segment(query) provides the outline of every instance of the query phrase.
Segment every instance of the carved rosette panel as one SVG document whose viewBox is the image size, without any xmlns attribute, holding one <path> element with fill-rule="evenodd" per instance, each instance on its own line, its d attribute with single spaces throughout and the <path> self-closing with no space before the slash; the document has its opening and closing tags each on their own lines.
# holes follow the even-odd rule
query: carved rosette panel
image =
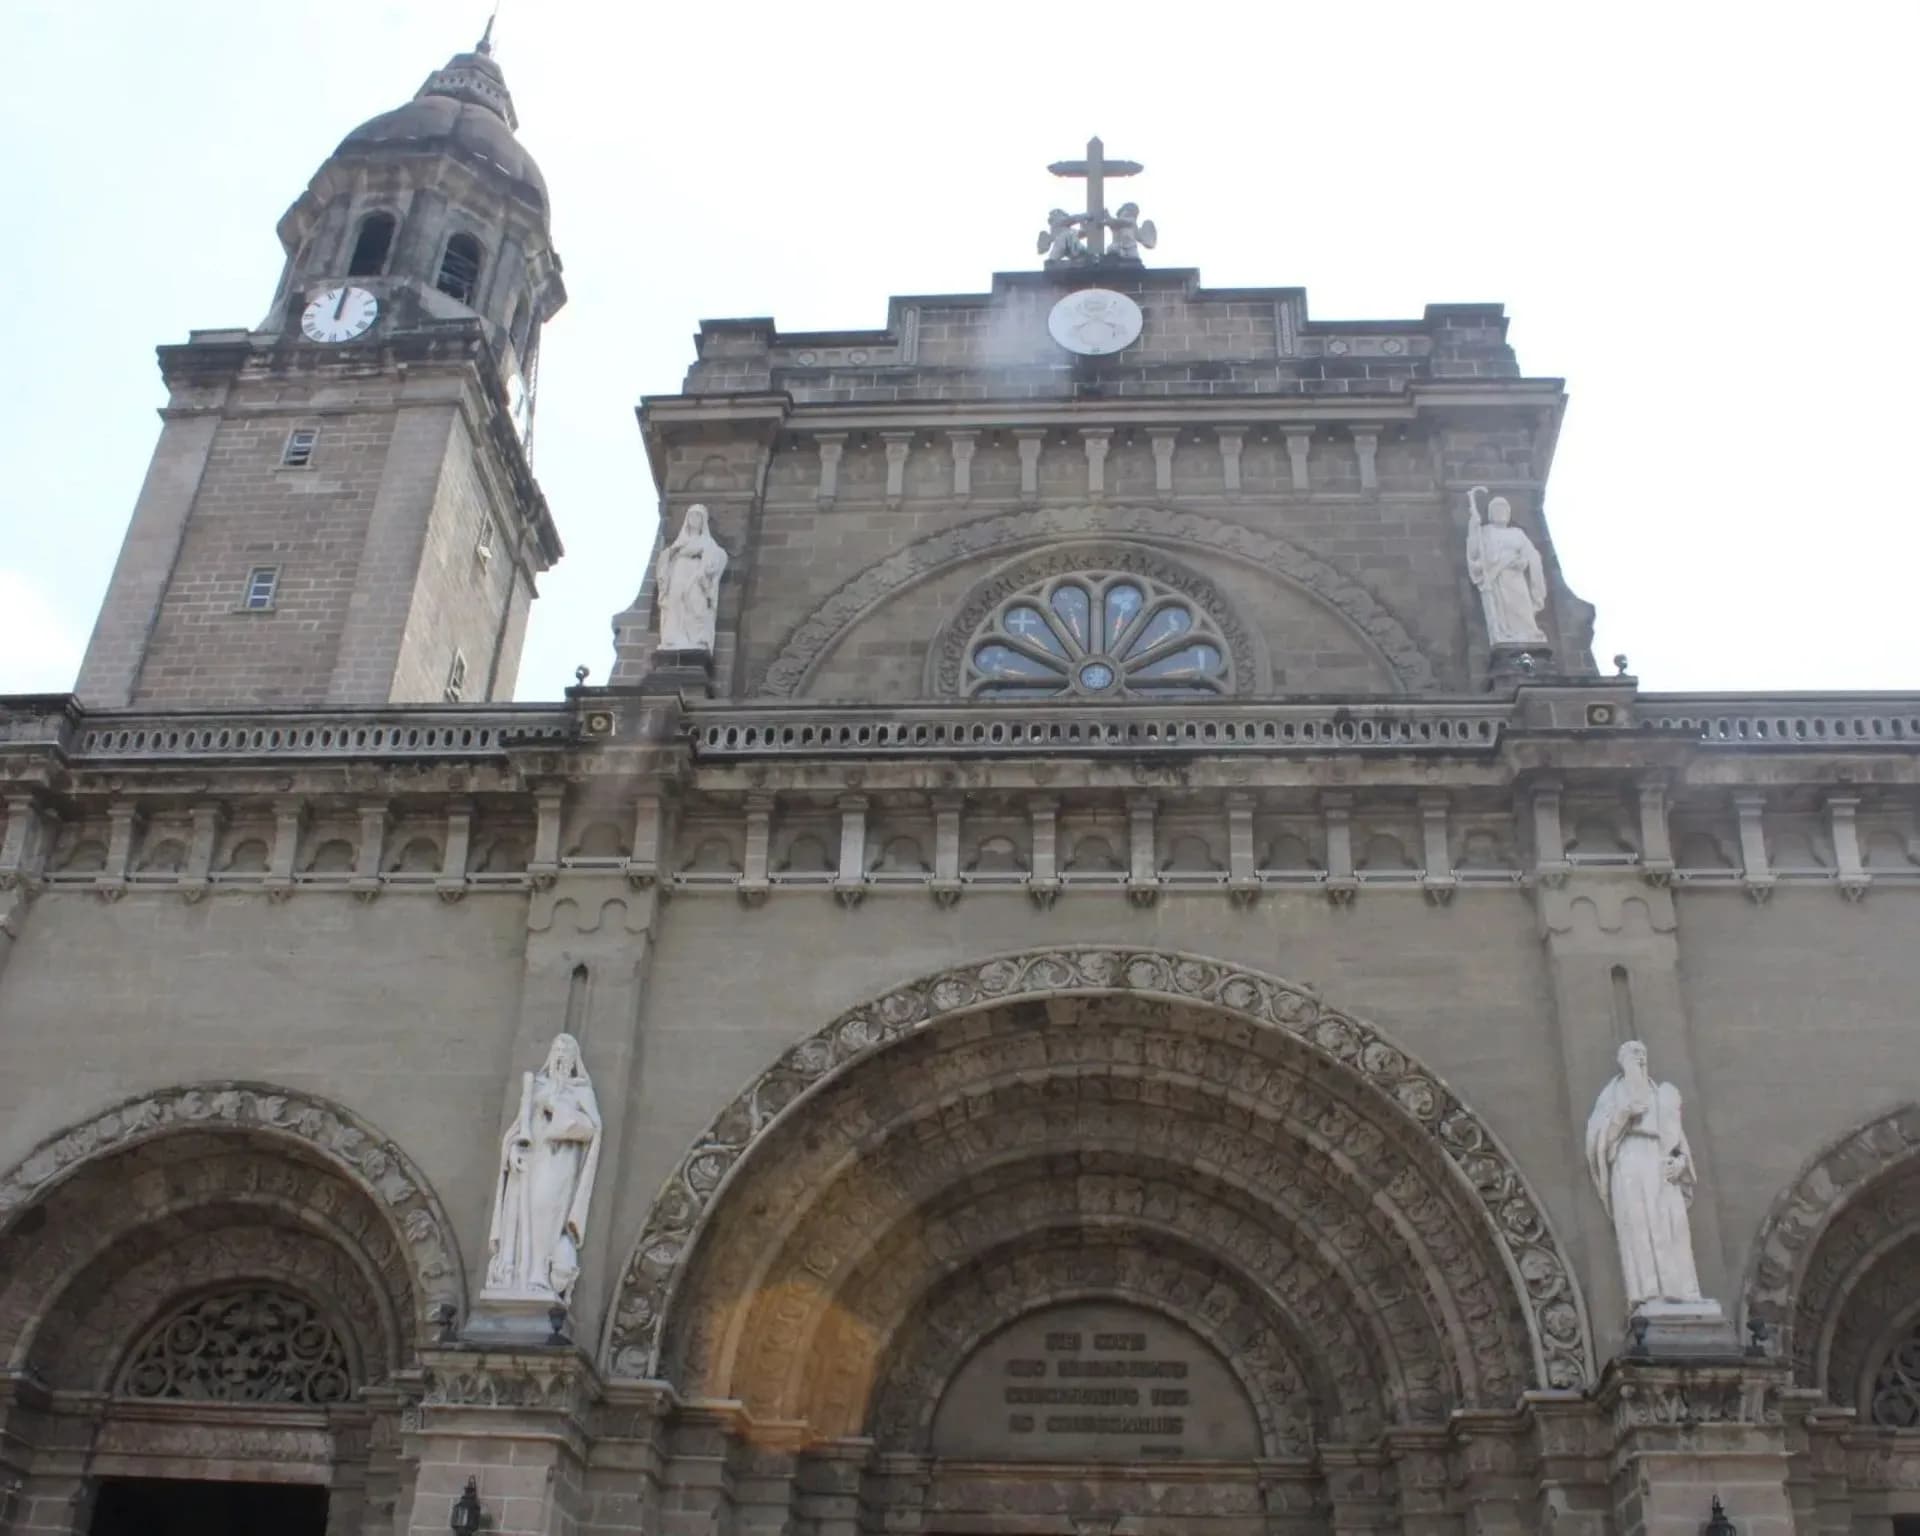
<svg viewBox="0 0 1920 1536">
<path fill-rule="evenodd" d="M 159 1321 L 135 1350 L 120 1377 L 119 1393 L 133 1398 L 322 1406 L 346 1401 L 352 1389 L 347 1349 L 329 1321 L 305 1300 L 285 1292 L 255 1287 L 198 1298 Z"/>
<path fill-rule="evenodd" d="M 1781 1351 L 1795 1362 L 1797 1378 L 1806 1385 L 1824 1385 L 1819 1362 L 1823 1336 L 1836 1324 L 1838 1304 L 1867 1249 L 1910 1227 L 1920 1232 L 1920 1104 L 1909 1103 L 1881 1115 L 1823 1148 L 1773 1203 L 1758 1235 L 1743 1289 L 1747 1318 L 1764 1320 L 1775 1330 Z"/>
<path fill-rule="evenodd" d="M 1301 586 L 1350 622 L 1384 659 L 1406 692 L 1433 691 L 1438 686 L 1430 660 L 1378 598 L 1328 563 L 1266 533 L 1199 514 L 1133 507 L 1077 507 L 995 515 L 931 536 L 867 568 L 826 598 L 787 638 L 751 691 L 780 697 L 799 694 L 816 665 L 853 625 L 884 601 L 937 572 L 968 560 L 1048 543 L 1116 536 L 1177 549 L 1202 549 L 1251 565 Z"/>
<path fill-rule="evenodd" d="M 0 1180 L 0 1236 L 30 1204 L 99 1157 L 181 1131 L 240 1131 L 288 1141 L 305 1148 L 365 1192 L 393 1230 L 413 1281 L 413 1319 L 427 1323 L 444 1303 L 464 1312 L 466 1285 L 459 1248 L 437 1196 L 398 1145 L 337 1104 L 301 1092 L 261 1084 L 228 1082 L 167 1089 L 129 1099 L 40 1144 Z"/>
<path fill-rule="evenodd" d="M 1902 1430 L 1920 1429 L 1920 1321 L 1911 1324 L 1886 1352 L 1873 1375 L 1868 1394 L 1868 1420 L 1877 1427 Z"/>
<path fill-rule="evenodd" d="M 653 1377 L 660 1367 L 663 1323 L 697 1240 L 729 1177 L 768 1132 L 857 1062 L 944 1019 L 1007 1003 L 1071 996 L 1121 996 L 1191 1005 L 1287 1036 L 1353 1076 L 1380 1110 L 1446 1167 L 1457 1191 L 1474 1206 L 1503 1261 L 1531 1338 L 1534 1377 L 1541 1386 L 1573 1389 L 1591 1380 L 1592 1358 L 1584 1306 L 1563 1249 L 1518 1167 L 1496 1138 L 1448 1086 L 1366 1023 L 1327 1007 L 1308 989 L 1222 962 L 1172 953 L 1105 947 L 1078 947 L 998 957 L 922 978 L 846 1014 L 788 1051 L 727 1108 L 687 1152 L 660 1192 L 623 1274 L 602 1348 L 611 1374 Z M 1391 1195 L 1417 1194 L 1421 1176 L 1408 1167 Z M 1445 1223 L 1444 1203 L 1428 1198 L 1426 1220 Z"/>
</svg>

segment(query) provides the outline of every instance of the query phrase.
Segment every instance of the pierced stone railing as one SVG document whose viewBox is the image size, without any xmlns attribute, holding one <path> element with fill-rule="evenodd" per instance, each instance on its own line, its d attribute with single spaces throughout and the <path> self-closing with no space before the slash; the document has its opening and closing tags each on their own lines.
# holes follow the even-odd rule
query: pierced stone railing
<svg viewBox="0 0 1920 1536">
<path fill-rule="evenodd" d="M 1127 756 L 1154 752 L 1420 750 L 1455 751 L 1492 748 L 1514 711 L 1511 702 L 1410 702 L 1351 705 L 1178 703 L 928 706 L 694 706 L 688 728 L 696 756 L 709 759 L 836 755 L 992 755 L 1018 751 Z"/>
<path fill-rule="evenodd" d="M 511 747 L 542 742 L 564 744 L 575 735 L 575 713 L 566 705 L 492 706 L 480 709 L 424 705 L 376 710 L 261 711 L 179 714 L 115 714 L 83 719 L 72 735 L 69 756 L 90 761 L 196 758 L 475 758 L 500 753 Z"/>
<path fill-rule="evenodd" d="M 1726 694 L 1643 694 L 1634 703 L 1634 715 L 1641 727 L 1689 731 L 1708 743 L 1764 747 L 1893 745 L 1920 748 L 1920 693 Z"/>
</svg>

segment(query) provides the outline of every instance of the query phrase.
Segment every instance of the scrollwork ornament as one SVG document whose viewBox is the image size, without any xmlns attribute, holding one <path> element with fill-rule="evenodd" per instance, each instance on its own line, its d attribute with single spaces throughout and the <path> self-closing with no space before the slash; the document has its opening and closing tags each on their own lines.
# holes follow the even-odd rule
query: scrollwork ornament
<svg viewBox="0 0 1920 1536">
<path fill-rule="evenodd" d="M 165 1317 L 136 1348 L 120 1379 L 119 1392 L 133 1398 L 321 1406 L 346 1402 L 352 1387 L 347 1349 L 330 1324 L 301 1298 L 262 1287 L 198 1298 Z"/>
</svg>

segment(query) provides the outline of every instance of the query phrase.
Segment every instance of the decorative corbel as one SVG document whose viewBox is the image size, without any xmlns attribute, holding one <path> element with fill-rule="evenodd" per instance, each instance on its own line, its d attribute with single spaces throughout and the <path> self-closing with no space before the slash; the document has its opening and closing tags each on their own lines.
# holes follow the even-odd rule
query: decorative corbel
<svg viewBox="0 0 1920 1536">
<path fill-rule="evenodd" d="M 839 863 L 833 886 L 835 897 L 844 908 L 852 909 L 861 903 L 866 893 L 865 870 L 867 796 L 860 794 L 848 794 L 840 797 L 837 804 L 841 817 Z"/>
<path fill-rule="evenodd" d="M 1358 888 L 1353 861 L 1351 825 L 1352 794 L 1344 791 L 1328 791 L 1320 796 L 1327 850 L 1327 876 L 1324 887 L 1329 900 L 1336 906 L 1350 905 Z"/>
<path fill-rule="evenodd" d="M 963 797 L 957 793 L 943 793 L 934 796 L 932 802 L 935 818 L 935 841 L 934 872 L 930 888 L 934 901 L 943 908 L 951 908 L 959 901 L 964 888 L 960 879 L 959 858 Z"/>
<path fill-rule="evenodd" d="M 1546 779 L 1534 784 L 1531 794 L 1531 802 L 1536 875 L 1541 884 L 1549 888 L 1564 887 L 1571 873 L 1571 865 L 1566 857 L 1566 844 L 1561 815 L 1562 785 L 1557 779 Z"/>
<path fill-rule="evenodd" d="M 1080 431 L 1087 464 L 1087 489 L 1090 498 L 1097 499 L 1104 496 L 1106 487 L 1104 469 L 1113 434 L 1111 429 L 1087 428 Z"/>
<path fill-rule="evenodd" d="M 1127 887 L 1128 901 L 1137 908 L 1151 907 L 1157 900 L 1160 882 L 1156 868 L 1155 820 L 1157 807 L 1156 798 L 1147 792 L 1128 796 L 1129 842 L 1129 869 Z"/>
<path fill-rule="evenodd" d="M 1041 450 L 1045 436 L 1044 429 L 1015 429 L 1014 434 L 1020 465 L 1020 494 L 1024 503 L 1031 505 L 1039 499 L 1038 469 Z"/>
<path fill-rule="evenodd" d="M 1246 908 L 1254 904 L 1262 893 L 1256 867 L 1256 852 L 1254 844 L 1254 817 L 1257 803 L 1256 796 L 1247 792 L 1232 792 L 1227 797 L 1229 870 L 1228 885 L 1230 899 L 1236 907 Z"/>
<path fill-rule="evenodd" d="M 543 784 L 535 789 L 536 826 L 533 852 L 526 869 L 535 889 L 548 889 L 556 882 L 558 873 L 566 788 L 559 784 Z"/>
<path fill-rule="evenodd" d="M 1216 428 L 1221 459 L 1224 489 L 1229 494 L 1237 494 L 1242 488 L 1241 463 L 1244 441 L 1244 428 Z"/>
<path fill-rule="evenodd" d="M 467 872 L 470 855 L 472 822 L 475 808 L 472 801 L 464 797 L 456 797 L 447 804 L 447 833 L 441 869 L 436 880 L 436 891 L 442 901 L 450 903 L 462 900 L 467 891 Z"/>
<path fill-rule="evenodd" d="M 1295 493 L 1304 494 L 1310 491 L 1309 461 L 1310 447 L 1313 434 L 1311 428 L 1287 429 L 1284 434 L 1290 461 L 1291 487 Z"/>
<path fill-rule="evenodd" d="M 1032 846 L 1032 859 L 1027 891 L 1034 903 L 1044 909 L 1052 906 L 1061 889 L 1057 861 L 1057 832 L 1058 798 L 1050 796 L 1034 796 L 1029 803 Z"/>
<path fill-rule="evenodd" d="M 300 839 L 306 825 L 308 810 L 305 800 L 296 796 L 283 796 L 275 801 L 275 830 L 267 874 L 263 884 L 270 901 L 284 901 L 291 894 L 294 882 L 294 871 Z"/>
<path fill-rule="evenodd" d="M 1444 906 L 1450 903 L 1459 884 L 1451 863 L 1449 828 L 1450 796 L 1443 790 L 1425 791 L 1419 798 L 1424 850 L 1422 888 L 1426 900 L 1431 905 Z"/>
<path fill-rule="evenodd" d="M 884 432 L 880 434 L 884 447 L 886 466 L 885 496 L 888 507 L 898 507 L 904 499 L 904 474 L 914 436 L 913 432 Z"/>
<path fill-rule="evenodd" d="M 186 866 L 178 888 L 183 901 L 191 905 L 203 900 L 210 890 L 212 866 L 227 819 L 225 807 L 217 803 L 195 805 L 191 811 L 192 833 Z"/>
<path fill-rule="evenodd" d="M 758 793 L 747 796 L 745 803 L 745 827 L 742 874 L 736 888 L 741 901 L 750 908 L 764 903 L 771 888 L 769 873 L 771 822 L 775 799 L 769 794 Z"/>
<path fill-rule="evenodd" d="M 1858 837 L 1857 816 L 1860 799 L 1857 794 L 1834 794 L 1828 796 L 1826 802 L 1831 840 L 1835 851 L 1838 883 L 1844 899 L 1855 902 L 1863 900 L 1872 885 L 1872 878 L 1864 866 Z"/>
<path fill-rule="evenodd" d="M 1651 774 L 1641 778 L 1637 784 L 1642 876 L 1647 884 L 1663 888 L 1670 884 L 1675 866 L 1672 852 L 1667 799 L 1667 785 L 1664 776 Z"/>
<path fill-rule="evenodd" d="M 831 507 L 836 499 L 839 468 L 847 440 L 846 433 L 817 434 L 815 441 L 819 457 L 819 472 L 816 496 L 821 507 Z"/>
<path fill-rule="evenodd" d="M 1738 791 L 1733 797 L 1738 820 L 1743 870 L 1743 887 L 1751 900 L 1764 904 L 1777 881 L 1770 868 L 1764 832 L 1765 795 L 1760 790 Z"/>
<path fill-rule="evenodd" d="M 1380 431 L 1380 426 L 1370 424 L 1351 428 L 1351 433 L 1357 456 L 1361 490 L 1378 490 L 1377 453 Z"/>
<path fill-rule="evenodd" d="M 100 899 L 110 902 L 122 898 L 128 887 L 128 875 L 132 862 L 134 841 L 140 824 L 139 808 L 136 802 L 126 799 L 117 799 L 108 805 L 109 836 L 105 862 L 96 882 L 95 891 Z"/>
<path fill-rule="evenodd" d="M 1161 493 L 1170 493 L 1173 488 L 1173 461 L 1177 438 L 1177 429 L 1167 428 L 1155 428 L 1148 431 L 1155 467 L 1155 490 Z"/>
<path fill-rule="evenodd" d="M 952 457 L 952 496 L 954 500 L 964 502 L 971 496 L 971 466 L 976 450 L 977 431 L 947 431 Z"/>
<path fill-rule="evenodd" d="M 390 825 L 390 806 L 386 800 L 364 801 L 358 808 L 359 838 L 354 871 L 348 887 L 363 900 L 372 900 L 382 889 L 382 868 L 386 835 Z"/>
</svg>

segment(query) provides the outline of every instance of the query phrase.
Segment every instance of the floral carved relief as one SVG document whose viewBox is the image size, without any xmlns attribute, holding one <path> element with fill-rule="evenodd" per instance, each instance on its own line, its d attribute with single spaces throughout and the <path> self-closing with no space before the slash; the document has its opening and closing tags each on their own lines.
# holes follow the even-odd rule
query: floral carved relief
<svg viewBox="0 0 1920 1536">
<path fill-rule="evenodd" d="M 323 1406 L 346 1401 L 353 1385 L 347 1349 L 329 1321 L 308 1302 L 287 1292 L 256 1286 L 204 1296 L 180 1306 L 154 1326 L 120 1374 L 119 1393 L 134 1398 Z"/>
<path fill-rule="evenodd" d="M 1357 1149 L 1379 1159 L 1389 1150 L 1380 1127 L 1388 1124 L 1434 1171 L 1415 1170 L 1409 1158 L 1382 1179 L 1385 1195 L 1407 1203 L 1403 1214 L 1426 1249 L 1454 1270 L 1462 1327 L 1497 1339 L 1500 1329 L 1477 1326 L 1517 1307 L 1530 1343 L 1529 1372 L 1537 1385 L 1571 1389 L 1591 1380 L 1592 1360 L 1583 1305 L 1563 1250 L 1517 1166 L 1482 1122 L 1445 1085 L 1366 1023 L 1328 1007 L 1306 988 L 1220 962 L 1163 952 L 1085 946 L 1004 956 L 928 976 L 851 1011 L 788 1051 L 741 1095 L 689 1149 L 661 1191 L 624 1271 L 604 1342 L 603 1359 L 615 1376 L 654 1376 L 660 1370 L 663 1329 L 696 1243 L 727 1182 L 757 1144 L 789 1115 L 805 1116 L 815 1098 L 851 1065 L 948 1017 L 1006 1005 L 1036 1006 L 1047 999 L 1091 996 L 1186 1005 L 1232 1019 L 1241 1032 L 1273 1030 L 1343 1071 L 1369 1109 L 1364 1117 L 1334 1098 L 1318 1104 L 1317 1134 L 1350 1158 Z M 1237 1092 L 1256 1098 L 1268 1085 L 1290 1100 L 1299 1075 L 1258 1071 L 1258 1051 L 1209 1049 L 1188 1041 L 1192 1072 L 1217 1074 Z M 1198 1121 L 1166 1150 L 1170 1160 L 1199 1161 L 1213 1152 Z M 1426 1303 L 1416 1294 L 1385 1300 L 1386 1327 L 1406 1331 Z M 1499 1257 L 1504 1274 L 1474 1278 L 1475 1231 Z M 1478 1212 L 1468 1230 L 1449 1212 L 1456 1199 Z M 686 1344 L 690 1353 L 713 1347 L 696 1339 Z M 943 1085 L 927 1081 L 922 1091 L 936 1095 Z M 1498 1361 L 1480 1362 L 1497 1379 Z"/>
</svg>

